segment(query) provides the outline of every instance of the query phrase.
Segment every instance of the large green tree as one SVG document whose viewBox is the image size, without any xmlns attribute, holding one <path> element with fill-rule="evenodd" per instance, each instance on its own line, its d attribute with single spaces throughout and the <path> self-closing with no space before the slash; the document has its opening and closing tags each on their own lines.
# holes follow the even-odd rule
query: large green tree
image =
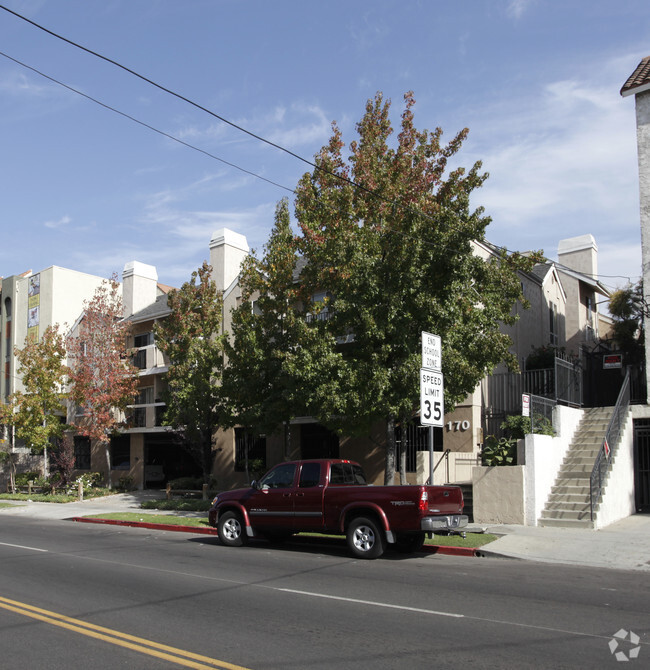
<svg viewBox="0 0 650 670">
<path fill-rule="evenodd" d="M 63 338 L 56 326 L 49 326 L 44 332 L 40 340 L 28 340 L 23 348 L 15 351 L 19 365 L 18 374 L 22 381 L 24 391 L 17 391 L 4 408 L 4 422 L 8 425 L 13 425 L 15 429 L 15 436 L 35 452 L 44 454 L 45 476 L 49 474 L 48 448 L 54 439 L 61 437 L 64 427 L 63 417 L 65 408 L 63 388 L 68 370 L 65 364 L 66 352 Z"/>
<path fill-rule="evenodd" d="M 302 232 L 299 249 L 307 262 L 301 278 L 305 295 L 327 294 L 328 318 L 316 322 L 338 363 L 326 376 L 317 368 L 326 357 L 317 358 L 313 369 L 304 368 L 305 380 L 325 383 L 312 409 L 324 424 L 348 433 L 366 433 L 377 420 L 386 422 L 386 483 L 393 483 L 395 468 L 395 423 L 409 421 L 419 403 L 420 331 L 434 332 L 442 337 L 446 411 L 453 409 L 501 360 L 517 366 L 509 350 L 512 341 L 499 328 L 514 321 L 512 305 L 523 298 L 516 269 L 529 267 L 532 260 L 499 252 L 485 258 L 476 252 L 474 241 L 484 241 L 489 219 L 480 207 L 472 210 L 469 197 L 487 179 L 478 162 L 468 169 L 449 166 L 469 132 L 463 129 L 444 146 L 441 131 L 417 130 L 413 120 L 414 95 L 406 93 L 399 135 L 394 137 L 389 114 L 391 104 L 379 93 L 366 104 L 366 112 L 357 126 L 358 138 L 350 144 L 349 159 L 344 158 L 342 134 L 335 123 L 331 139 L 315 158 L 317 168 L 303 176 L 297 188 L 296 216 Z"/>
<path fill-rule="evenodd" d="M 231 336 L 226 346 L 228 364 L 224 372 L 223 387 L 230 406 L 230 424 L 243 426 L 254 433 L 273 434 L 283 427 L 285 458 L 290 455 L 290 422 L 295 416 L 307 414 L 311 396 L 318 388 L 304 382 L 301 372 L 308 359 L 318 354 L 319 333 L 310 327 L 301 308 L 303 301 L 297 275 L 299 262 L 296 239 L 291 227 L 288 201 L 283 199 L 276 208 L 274 227 L 261 259 L 251 255 L 243 262 L 240 275 L 241 302 L 232 314 Z"/>
<path fill-rule="evenodd" d="M 173 428 L 182 445 L 193 457 L 201 468 L 205 482 L 209 481 L 214 457 L 213 433 L 221 425 L 224 413 L 221 381 L 224 359 L 224 337 L 221 332 L 223 299 L 212 279 L 210 265 L 204 262 L 200 268 L 192 273 L 191 280 L 183 284 L 180 289 L 170 291 L 168 295 L 169 316 L 155 326 L 156 343 L 169 359 L 169 369 L 166 377 L 167 383 L 164 398 L 167 405 L 163 422 Z"/>
</svg>

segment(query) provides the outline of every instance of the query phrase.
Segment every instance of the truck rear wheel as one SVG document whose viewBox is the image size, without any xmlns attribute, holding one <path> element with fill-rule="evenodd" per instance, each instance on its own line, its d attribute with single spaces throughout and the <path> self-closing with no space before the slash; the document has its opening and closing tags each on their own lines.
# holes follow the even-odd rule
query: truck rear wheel
<svg viewBox="0 0 650 670">
<path fill-rule="evenodd" d="M 219 516 L 217 527 L 219 540 L 225 545 L 230 546 L 242 546 L 245 542 L 246 538 L 244 525 L 239 514 L 232 511 L 227 511 Z"/>
<path fill-rule="evenodd" d="M 383 554 L 385 547 L 385 538 L 383 532 L 372 518 L 358 517 L 351 521 L 348 527 L 346 537 L 348 546 L 351 551 L 356 557 L 366 559 L 373 559 L 377 558 Z"/>
</svg>

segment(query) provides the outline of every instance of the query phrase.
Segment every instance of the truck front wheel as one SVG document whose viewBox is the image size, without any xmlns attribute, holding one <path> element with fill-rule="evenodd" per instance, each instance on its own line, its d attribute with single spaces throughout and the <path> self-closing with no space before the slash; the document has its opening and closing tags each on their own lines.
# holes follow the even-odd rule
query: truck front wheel
<svg viewBox="0 0 650 670">
<path fill-rule="evenodd" d="M 348 526 L 346 538 L 348 546 L 351 551 L 356 557 L 366 559 L 373 559 L 377 558 L 383 554 L 385 547 L 385 540 L 383 532 L 374 521 L 368 518 L 359 517 L 352 520 Z"/>
<path fill-rule="evenodd" d="M 230 546 L 242 546 L 245 542 L 246 538 L 244 525 L 239 514 L 232 511 L 227 511 L 219 516 L 217 527 L 219 540 L 225 545 Z"/>
</svg>

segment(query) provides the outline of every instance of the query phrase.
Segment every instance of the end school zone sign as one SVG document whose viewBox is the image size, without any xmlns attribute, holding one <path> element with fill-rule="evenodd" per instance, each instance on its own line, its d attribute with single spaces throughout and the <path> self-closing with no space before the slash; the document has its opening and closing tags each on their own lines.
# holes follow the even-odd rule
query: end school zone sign
<svg viewBox="0 0 650 670">
<path fill-rule="evenodd" d="M 444 394 L 443 377 L 442 373 L 436 372 L 422 368 L 420 371 L 420 423 L 424 426 L 434 426 L 443 427 L 444 423 Z"/>
</svg>

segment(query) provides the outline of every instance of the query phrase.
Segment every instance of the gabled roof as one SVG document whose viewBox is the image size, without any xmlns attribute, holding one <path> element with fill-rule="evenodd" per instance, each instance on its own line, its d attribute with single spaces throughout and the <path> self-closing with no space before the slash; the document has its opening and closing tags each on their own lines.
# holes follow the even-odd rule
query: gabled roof
<svg viewBox="0 0 650 670">
<path fill-rule="evenodd" d="M 622 87 L 620 93 L 623 97 L 635 94 L 635 95 L 645 91 L 650 90 L 650 56 L 643 58 L 635 70 Z"/>
</svg>

